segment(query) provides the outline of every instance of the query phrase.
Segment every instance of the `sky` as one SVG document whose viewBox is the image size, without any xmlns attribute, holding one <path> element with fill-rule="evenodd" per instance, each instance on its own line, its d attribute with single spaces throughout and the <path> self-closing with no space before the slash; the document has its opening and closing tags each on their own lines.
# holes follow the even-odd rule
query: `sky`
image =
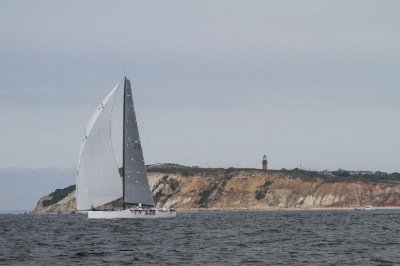
<svg viewBox="0 0 400 266">
<path fill-rule="evenodd" d="M 29 168 L 0 168 L 0 178 L 1 182 L 0 191 L 0 214 L 12 212 L 28 211 L 33 209 L 40 198 L 51 193 L 58 188 L 62 188 L 75 184 L 74 169 L 52 168 L 33 169 Z"/>
<path fill-rule="evenodd" d="M 262 155 L 267 154 L 270 168 L 275 169 L 300 167 L 313 170 L 338 169 L 399 172 L 400 126 L 400 1 L 309 1 L 222 1 L 0 1 L 0 168 L 75 168 L 85 128 L 92 114 L 104 96 L 126 75 L 132 80 L 135 104 L 146 164 L 167 162 L 206 167 L 261 167 Z"/>
</svg>

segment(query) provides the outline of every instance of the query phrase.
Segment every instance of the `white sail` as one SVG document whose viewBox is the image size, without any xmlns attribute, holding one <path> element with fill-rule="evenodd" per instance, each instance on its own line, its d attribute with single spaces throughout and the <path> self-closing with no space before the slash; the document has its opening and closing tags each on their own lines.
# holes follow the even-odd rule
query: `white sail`
<svg viewBox="0 0 400 266">
<path fill-rule="evenodd" d="M 122 182 L 114 156 L 111 137 L 111 122 L 114 99 L 117 90 L 120 85 L 118 83 L 104 99 L 94 113 L 88 125 L 85 133 L 85 137 L 82 143 L 80 153 L 78 164 L 77 187 L 76 189 L 77 193 L 76 197 L 78 210 L 88 210 L 94 207 L 100 206 L 121 197 L 122 195 Z"/>
</svg>

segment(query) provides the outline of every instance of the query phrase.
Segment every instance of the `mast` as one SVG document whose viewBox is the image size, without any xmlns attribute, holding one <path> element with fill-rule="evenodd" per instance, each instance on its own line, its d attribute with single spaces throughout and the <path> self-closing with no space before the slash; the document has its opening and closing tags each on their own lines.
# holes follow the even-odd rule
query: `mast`
<svg viewBox="0 0 400 266">
<path fill-rule="evenodd" d="M 124 79 L 124 83 L 123 102 L 123 123 L 122 127 L 123 135 L 123 140 L 122 157 L 123 155 L 122 162 L 122 189 L 123 193 L 122 200 L 123 209 L 125 209 L 125 167 L 125 146 L 126 148 L 125 139 L 125 107 L 126 89 L 126 81 L 127 79 L 125 75 Z"/>
</svg>

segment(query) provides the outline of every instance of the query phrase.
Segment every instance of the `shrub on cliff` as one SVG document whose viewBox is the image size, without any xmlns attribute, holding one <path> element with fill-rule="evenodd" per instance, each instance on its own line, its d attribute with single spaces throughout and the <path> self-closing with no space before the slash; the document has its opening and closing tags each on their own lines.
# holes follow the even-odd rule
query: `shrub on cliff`
<svg viewBox="0 0 400 266">
<path fill-rule="evenodd" d="M 65 198 L 67 195 L 75 190 L 75 185 L 72 185 L 68 187 L 63 189 L 57 189 L 52 193 L 48 196 L 52 199 L 43 200 L 42 205 L 44 207 L 54 204 Z"/>
</svg>

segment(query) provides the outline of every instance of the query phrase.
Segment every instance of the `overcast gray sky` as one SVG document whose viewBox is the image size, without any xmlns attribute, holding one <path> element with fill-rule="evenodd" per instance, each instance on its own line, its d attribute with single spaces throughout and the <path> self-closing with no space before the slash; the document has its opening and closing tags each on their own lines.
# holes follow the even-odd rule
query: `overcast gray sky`
<svg viewBox="0 0 400 266">
<path fill-rule="evenodd" d="M 189 165 L 227 167 L 259 167 L 263 153 L 268 156 L 271 169 L 300 167 L 316 169 L 338 169 L 399 171 L 400 127 L 400 1 L 140 1 L 0 1 L 0 167 L 75 167 L 84 130 L 91 115 L 104 96 L 126 74 L 132 79 L 136 106 L 146 163 L 171 162 Z"/>
</svg>

